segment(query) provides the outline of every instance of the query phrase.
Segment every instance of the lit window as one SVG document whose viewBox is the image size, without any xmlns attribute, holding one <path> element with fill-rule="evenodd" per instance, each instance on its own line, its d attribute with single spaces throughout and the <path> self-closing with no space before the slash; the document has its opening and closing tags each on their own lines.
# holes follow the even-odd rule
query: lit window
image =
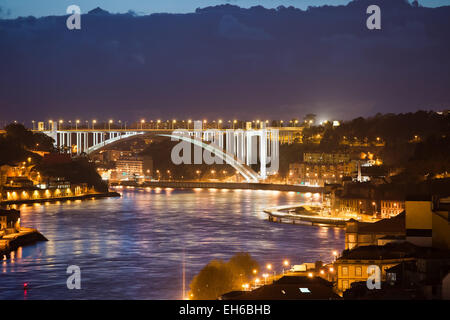
<svg viewBox="0 0 450 320">
<path fill-rule="evenodd" d="M 344 276 L 348 276 L 348 267 L 342 267 L 342 275 Z"/>
<path fill-rule="evenodd" d="M 303 293 L 311 293 L 311 291 L 307 288 L 299 288 L 300 292 Z"/>
</svg>

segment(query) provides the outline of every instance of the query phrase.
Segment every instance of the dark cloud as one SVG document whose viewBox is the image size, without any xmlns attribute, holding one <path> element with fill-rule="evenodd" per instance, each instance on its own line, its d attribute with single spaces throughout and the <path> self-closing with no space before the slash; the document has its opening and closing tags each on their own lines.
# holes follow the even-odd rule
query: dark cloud
<svg viewBox="0 0 450 320">
<path fill-rule="evenodd" d="M 0 77 L 0 108 L 3 116 L 11 120 L 68 117 L 131 119 L 145 118 L 215 118 L 219 117 L 266 118 L 290 118 L 311 112 L 334 118 L 350 118 L 384 112 L 403 112 L 434 108 L 450 108 L 450 43 L 448 39 L 450 28 L 450 7 L 432 8 L 414 8 L 402 0 L 357 0 L 346 6 L 311 8 L 305 11 L 292 8 L 265 9 L 261 7 L 246 9 L 228 5 L 201 9 L 191 14 L 160 14 L 136 17 L 131 14 L 88 14 L 82 16 L 82 30 L 70 31 L 65 28 L 65 17 L 27 18 L 0 21 L 0 59 L 2 66 Z M 365 27 L 366 7 L 368 3 L 381 5 L 382 11 L 382 30 L 370 31 Z"/>
</svg>

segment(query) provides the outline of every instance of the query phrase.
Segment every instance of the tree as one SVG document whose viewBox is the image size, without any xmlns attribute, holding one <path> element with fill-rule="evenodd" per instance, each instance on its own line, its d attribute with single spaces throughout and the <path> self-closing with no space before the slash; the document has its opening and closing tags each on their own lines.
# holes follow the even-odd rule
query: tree
<svg viewBox="0 0 450 320">
<path fill-rule="evenodd" d="M 223 294 L 235 290 L 241 290 L 243 284 L 249 282 L 251 278 L 253 269 L 259 269 L 258 263 L 247 253 L 237 253 L 227 262 L 217 260 L 213 260 L 206 265 L 194 278 L 190 284 L 191 292 L 193 299 L 202 300 L 209 300 L 216 299 Z"/>
</svg>

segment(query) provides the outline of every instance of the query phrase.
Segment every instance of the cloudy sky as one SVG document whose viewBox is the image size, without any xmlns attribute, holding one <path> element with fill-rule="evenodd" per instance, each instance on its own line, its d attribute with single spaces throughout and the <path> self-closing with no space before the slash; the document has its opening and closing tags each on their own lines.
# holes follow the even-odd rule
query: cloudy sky
<svg viewBox="0 0 450 320">
<path fill-rule="evenodd" d="M 316 113 L 322 119 L 344 119 L 390 112 L 412 112 L 418 110 L 441 110 L 450 108 L 450 45 L 448 34 L 450 27 L 450 6 L 433 9 L 410 6 L 402 0 L 358 0 L 344 7 L 321 7 L 306 11 L 295 9 L 268 10 L 259 8 L 242 9 L 233 6 L 204 8 L 196 14 L 173 14 L 144 16 L 92 14 L 83 16 L 81 30 L 67 30 L 64 12 L 54 17 L 0 20 L 0 121 L 26 121 L 48 119 L 118 119 L 132 121 L 139 119 L 203 119 L 285 119 L 300 118 L 309 113 Z M 83 1 L 78 1 L 84 13 L 98 5 L 112 12 L 123 11 L 118 3 L 125 3 L 138 13 L 145 3 L 159 3 L 162 9 L 162 1 L 142 1 L 123 1 L 99 1 L 83 6 Z M 374 2 L 382 6 L 382 30 L 368 30 L 366 26 L 366 7 Z M 59 4 L 66 6 L 65 0 L 45 1 L 15 0 L 17 4 L 46 4 L 47 15 Z M 182 0 L 175 3 L 190 3 L 192 8 L 214 2 Z M 298 4 L 314 2 L 297 0 Z M 238 3 L 251 5 L 250 0 Z M 280 4 L 274 0 L 266 3 Z"/>
<path fill-rule="evenodd" d="M 79 5 L 84 13 L 96 7 L 100 7 L 113 13 L 123 13 L 132 10 L 140 14 L 146 14 L 158 12 L 183 13 L 194 11 L 196 8 L 228 3 L 245 7 L 249 7 L 259 5 L 269 8 L 273 8 L 281 5 L 288 6 L 292 6 L 304 9 L 309 6 L 317 6 L 326 4 L 333 5 L 347 4 L 350 0 L 128 0 L 126 1 L 120 0 L 23 0 L 0 0 L 0 17 L 5 18 L 15 18 L 21 16 L 33 16 L 40 17 L 50 15 L 63 15 L 68 6 L 74 4 Z M 445 5 L 450 5 L 450 0 L 419 0 L 420 5 L 433 7 Z"/>
</svg>

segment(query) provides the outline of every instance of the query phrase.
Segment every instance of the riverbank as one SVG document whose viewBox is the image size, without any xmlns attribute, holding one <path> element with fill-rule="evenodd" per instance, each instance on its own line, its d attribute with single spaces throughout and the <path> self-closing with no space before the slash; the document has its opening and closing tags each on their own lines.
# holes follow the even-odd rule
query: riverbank
<svg viewBox="0 0 450 320">
<path fill-rule="evenodd" d="M 327 191 L 322 187 L 315 187 L 294 185 L 280 184 L 256 183 L 245 183 L 223 182 L 207 182 L 185 181 L 152 181 L 139 184 L 133 182 L 129 182 L 118 184 L 112 184 L 112 186 L 125 186 L 158 188 L 176 188 L 180 189 L 187 188 L 185 189 L 204 188 L 229 189 L 265 190 L 280 191 L 307 193 L 323 193 Z"/>
<path fill-rule="evenodd" d="M 97 198 L 114 197 L 119 197 L 121 196 L 118 192 L 112 191 L 113 192 L 97 193 L 88 194 L 73 196 L 56 197 L 46 198 L 31 199 L 21 200 L 14 200 L 0 201 L 0 205 L 13 205 L 28 204 L 37 203 L 54 202 L 59 201 L 76 200 L 93 199 Z"/>
<path fill-rule="evenodd" d="M 31 228 L 26 228 L 22 227 L 19 232 L 6 235 L 0 238 L 0 258 L 2 258 L 9 255 L 11 251 L 16 250 L 19 246 L 29 245 L 41 241 L 48 241 L 48 239 L 43 236 L 38 230 Z"/>
<path fill-rule="evenodd" d="M 269 221 L 274 222 L 295 224 L 310 225 L 327 225 L 337 227 L 345 227 L 346 222 L 351 218 L 343 217 L 336 217 L 321 215 L 319 207 L 315 206 L 312 206 L 305 204 L 293 206 L 292 205 L 284 206 L 280 206 L 268 208 L 263 211 L 268 215 Z M 301 211 L 305 213 L 298 213 L 299 209 L 303 209 Z"/>
</svg>

